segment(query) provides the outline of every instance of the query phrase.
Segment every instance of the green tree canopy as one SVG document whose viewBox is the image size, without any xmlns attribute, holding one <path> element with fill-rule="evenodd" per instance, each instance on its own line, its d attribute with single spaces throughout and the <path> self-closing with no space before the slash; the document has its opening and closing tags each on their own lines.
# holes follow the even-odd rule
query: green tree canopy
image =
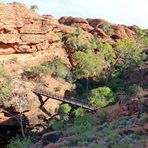
<svg viewBox="0 0 148 148">
<path fill-rule="evenodd" d="M 114 102 L 116 98 L 115 94 L 114 94 L 110 88 L 105 86 L 106 87 L 101 87 L 91 90 L 91 91 L 88 98 L 90 103 L 91 104 L 95 106 L 102 107 L 103 107 L 109 104 L 110 103 Z"/>
<path fill-rule="evenodd" d="M 123 66 L 121 67 L 125 69 L 126 69 L 130 67 L 137 66 L 137 64 L 141 63 L 143 59 L 143 53 L 142 55 L 143 50 L 142 45 L 135 40 L 133 39 L 126 38 L 124 39 L 118 40 L 116 44 L 116 50 L 118 55 L 123 61 L 123 63 L 119 65 Z"/>
<path fill-rule="evenodd" d="M 98 77 L 102 70 L 103 60 L 103 59 L 102 55 L 100 53 L 96 53 L 96 55 L 92 50 L 88 50 L 85 52 L 80 52 L 82 51 L 75 52 L 74 57 L 75 62 L 77 62 L 77 64 L 75 68 L 74 75 L 75 73 L 76 78 L 80 79 L 81 78 L 86 78 L 92 76 L 95 72 Z"/>
</svg>

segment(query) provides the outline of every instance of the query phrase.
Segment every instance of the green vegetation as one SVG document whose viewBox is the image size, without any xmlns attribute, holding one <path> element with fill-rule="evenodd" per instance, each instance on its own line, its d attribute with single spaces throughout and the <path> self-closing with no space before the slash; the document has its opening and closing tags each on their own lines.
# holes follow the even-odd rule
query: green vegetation
<svg viewBox="0 0 148 148">
<path fill-rule="evenodd" d="M 74 135 L 78 137 L 82 140 L 87 139 L 91 133 L 92 130 L 95 125 L 96 124 L 94 118 L 90 115 L 92 114 L 86 113 L 84 114 L 80 114 L 75 117 L 73 125 L 70 127 L 69 127 L 68 131 L 70 135 Z"/>
<path fill-rule="evenodd" d="M 12 138 L 10 141 L 10 143 L 6 146 L 9 148 L 28 148 L 32 146 L 33 144 L 32 139 L 29 137 L 24 137 L 26 138 L 22 137 L 17 136 L 17 137 Z"/>
<path fill-rule="evenodd" d="M 75 145 L 79 145 L 89 147 L 87 143 L 93 143 L 94 147 L 110 147 L 115 148 L 119 147 L 128 148 L 132 147 L 132 140 L 141 137 L 132 132 L 125 136 L 120 129 L 128 127 L 131 123 L 142 122 L 147 122 L 148 118 L 146 113 L 138 118 L 140 119 L 125 116 L 112 121 L 112 115 L 107 111 L 105 107 L 111 104 L 113 104 L 120 100 L 124 104 L 124 99 L 127 101 L 132 98 L 141 98 L 146 94 L 140 84 L 135 84 L 131 81 L 129 76 L 132 71 L 139 69 L 144 66 L 144 60 L 146 60 L 146 55 L 142 52 L 148 47 L 147 31 L 143 32 L 142 30 L 137 31 L 137 35 L 139 32 L 139 38 L 135 39 L 131 39 L 127 38 L 118 40 L 112 46 L 111 44 L 102 42 L 100 38 L 95 38 L 90 36 L 84 31 L 78 28 L 74 34 L 57 33 L 61 40 L 64 48 L 67 54 L 72 67 L 68 67 L 65 60 L 60 58 L 56 58 L 51 61 L 46 62 L 39 66 L 36 66 L 29 69 L 30 72 L 38 74 L 51 74 L 56 79 L 63 78 L 74 85 L 71 95 L 71 99 L 76 96 L 78 99 L 82 99 L 89 104 L 98 108 L 105 108 L 105 109 L 100 109 L 96 115 L 89 113 L 82 108 L 77 108 L 68 104 L 61 104 L 57 113 L 48 123 L 47 127 L 56 130 L 64 130 L 68 136 L 72 136 L 77 138 L 80 140 Z M 0 106 L 7 102 L 6 99 L 10 92 L 10 86 L 5 76 L 4 70 L 0 66 L 0 76 L 3 80 L 0 86 Z M 30 146 L 31 140 L 27 138 L 23 139 L 18 138 L 9 142 L 12 148 L 18 145 L 20 148 L 23 146 Z M 108 35 L 113 36 L 114 31 L 106 21 L 101 27 Z M 61 88 L 59 85 L 54 88 L 55 93 L 59 92 Z"/>
<path fill-rule="evenodd" d="M 86 77 L 86 78 L 91 77 L 95 72 L 98 77 L 101 72 L 102 68 L 102 58 L 100 54 L 95 54 L 93 51 L 89 50 L 87 52 L 83 52 L 79 51 L 74 54 L 74 59 L 78 64 L 76 65 L 74 73 L 77 79 L 83 78 Z"/>
<path fill-rule="evenodd" d="M 61 118 L 61 120 L 65 121 L 68 120 L 69 120 L 69 114 L 71 110 L 71 106 L 68 104 L 62 104 L 59 109 L 59 111 L 58 111 Z"/>
<path fill-rule="evenodd" d="M 94 46 L 94 42 L 93 39 L 87 37 L 86 34 L 82 29 L 78 28 L 76 33 L 74 34 L 67 34 L 62 36 L 63 47 L 67 50 L 65 51 L 71 51 L 72 53 L 76 51 L 84 51 L 91 48 L 92 50 L 91 46 L 92 48 L 92 43 Z"/>
<path fill-rule="evenodd" d="M 46 73 L 50 72 L 50 67 L 46 64 L 44 64 L 40 66 L 35 66 L 31 68 L 30 69 L 29 71 L 33 73 L 39 74 L 42 73 Z"/>
<path fill-rule="evenodd" d="M 135 84 L 134 84 L 130 86 L 129 87 L 127 91 L 127 94 L 131 97 L 141 98 L 142 97 L 146 94 L 145 93 L 142 87 L 139 86 Z"/>
<path fill-rule="evenodd" d="M 114 93 L 113 93 L 111 89 L 105 86 L 106 87 L 101 87 L 91 90 L 91 91 L 88 98 L 90 103 L 91 104 L 95 106 L 102 107 L 106 106 L 111 103 L 114 103 L 116 99 L 116 97 Z"/>
<path fill-rule="evenodd" d="M 148 114 L 144 113 L 144 114 L 140 119 L 140 121 L 146 122 L 147 124 L 148 120 Z"/>
<path fill-rule="evenodd" d="M 0 106 L 6 107 L 4 108 L 10 107 L 11 104 L 9 96 L 11 92 L 11 86 L 10 82 L 11 84 L 11 80 L 7 75 L 6 77 L 5 71 L 3 67 L 0 67 Z"/>
<path fill-rule="evenodd" d="M 5 71 L 3 67 L 1 65 L 0 68 L 0 77 L 4 76 L 5 75 Z"/>
<path fill-rule="evenodd" d="M 75 117 L 80 117 L 85 115 L 85 110 L 83 108 L 79 108 L 74 111 L 75 115 Z"/>
<path fill-rule="evenodd" d="M 39 10 L 38 6 L 36 5 L 31 5 L 30 8 L 33 12 L 34 11 Z"/>
<path fill-rule="evenodd" d="M 110 117 L 110 113 L 104 110 L 105 111 L 101 111 L 99 114 L 99 118 L 100 118 L 102 122 L 108 121 L 109 117 Z"/>
<path fill-rule="evenodd" d="M 130 68 L 134 67 L 140 64 L 142 64 L 143 58 L 144 60 L 144 55 L 142 53 L 143 49 L 141 44 L 137 42 L 133 39 L 129 39 L 125 38 L 126 39 L 119 40 L 117 41 L 116 48 L 118 56 L 118 59 L 122 59 L 122 61 L 121 62 L 117 62 L 118 65 L 121 66 L 121 69 L 126 70 Z"/>
<path fill-rule="evenodd" d="M 53 62 L 49 61 L 42 64 L 43 65 L 33 67 L 29 69 L 30 72 L 38 74 L 43 73 L 45 74 L 48 73 L 52 74 L 54 77 L 60 77 L 70 81 L 71 79 L 71 74 L 70 70 L 65 63 L 65 60 L 64 59 L 56 58 L 51 61 Z"/>
<path fill-rule="evenodd" d="M 105 31 L 105 33 L 106 33 L 110 36 L 114 35 L 115 34 L 114 30 L 110 27 L 110 24 L 106 21 L 99 27 Z"/>
</svg>

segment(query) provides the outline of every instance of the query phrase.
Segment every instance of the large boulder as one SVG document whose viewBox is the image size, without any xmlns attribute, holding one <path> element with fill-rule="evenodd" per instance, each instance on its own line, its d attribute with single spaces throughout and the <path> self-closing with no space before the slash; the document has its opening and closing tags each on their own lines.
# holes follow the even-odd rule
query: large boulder
<svg viewBox="0 0 148 148">
<path fill-rule="evenodd" d="M 117 39 L 130 38 L 135 38 L 135 34 L 136 36 L 135 32 L 130 29 L 126 26 L 122 25 L 111 25 L 111 28 L 114 30 L 115 34 L 113 35 L 113 39 Z"/>
<path fill-rule="evenodd" d="M 102 19 L 94 19 L 88 18 L 87 20 L 90 26 L 95 27 L 93 28 L 97 28 L 104 24 L 106 21 Z"/>
<path fill-rule="evenodd" d="M 66 25 L 72 25 L 74 23 L 81 23 L 88 24 L 87 20 L 84 19 L 79 17 L 73 17 L 69 16 L 71 17 L 61 17 L 59 20 L 60 23 Z"/>
</svg>

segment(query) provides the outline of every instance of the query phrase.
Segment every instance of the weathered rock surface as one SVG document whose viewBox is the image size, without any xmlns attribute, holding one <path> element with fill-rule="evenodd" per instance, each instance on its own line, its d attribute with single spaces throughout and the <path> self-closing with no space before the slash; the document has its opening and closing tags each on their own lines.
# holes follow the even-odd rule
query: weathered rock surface
<svg viewBox="0 0 148 148">
<path fill-rule="evenodd" d="M 131 38 L 135 38 L 135 34 L 136 36 L 135 32 L 130 29 L 126 26 L 122 25 L 111 25 L 111 28 L 115 31 L 114 38 L 115 39 Z"/>
<path fill-rule="evenodd" d="M 69 16 L 71 17 L 62 17 L 59 19 L 59 23 L 69 26 L 78 27 L 82 28 L 83 30 L 91 33 L 95 36 L 102 38 L 104 42 L 112 42 L 112 39 L 114 40 L 119 39 L 125 38 L 130 37 L 128 38 L 133 38 L 135 37 L 135 33 L 134 30 L 137 29 L 137 26 L 133 26 L 129 27 L 122 25 L 115 25 L 111 24 L 104 20 L 100 19 L 92 19 L 90 18 L 86 19 L 80 18 L 76 18 Z M 115 34 L 113 36 L 111 40 L 111 36 L 104 31 L 106 30 L 102 28 L 106 28 L 106 26 L 110 28 L 108 29 L 113 29 L 114 33 Z"/>
<path fill-rule="evenodd" d="M 43 50 L 49 50 L 50 48 L 49 49 L 50 44 L 54 43 L 59 41 L 59 39 L 56 35 L 52 30 L 52 26 L 49 24 L 50 20 L 49 19 L 44 17 L 40 17 L 39 15 L 27 8 L 24 4 L 16 3 L 8 4 L 4 4 L 0 3 L 0 54 L 19 53 L 31 53 Z"/>
</svg>

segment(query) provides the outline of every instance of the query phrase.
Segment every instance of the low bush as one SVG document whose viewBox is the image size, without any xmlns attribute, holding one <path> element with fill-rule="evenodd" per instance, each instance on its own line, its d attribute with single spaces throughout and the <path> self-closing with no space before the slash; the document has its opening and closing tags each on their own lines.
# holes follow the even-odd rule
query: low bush
<svg viewBox="0 0 148 148">
<path fill-rule="evenodd" d="M 17 136 L 11 139 L 9 144 L 6 146 L 9 148 L 31 148 L 33 145 L 33 140 L 29 137 L 24 137 L 26 138 L 23 137 Z"/>
<path fill-rule="evenodd" d="M 111 103 L 115 102 L 116 98 L 115 94 L 114 94 L 110 88 L 105 86 L 106 87 L 101 87 L 91 90 L 90 95 L 89 93 L 89 97 L 88 100 L 89 98 L 89 103 L 95 106 L 102 107 L 106 106 Z"/>
<path fill-rule="evenodd" d="M 43 65 L 33 67 L 29 69 L 29 71 L 37 74 L 44 73 L 50 73 L 55 77 L 60 77 L 70 81 L 71 79 L 71 74 L 70 69 L 66 66 L 65 61 L 65 60 L 59 58 L 55 58 L 53 61 L 49 61 L 42 64 Z"/>
<path fill-rule="evenodd" d="M 62 104 L 59 108 L 58 112 L 60 116 L 61 120 L 65 121 L 69 120 L 69 114 L 71 110 L 71 106 L 68 104 Z"/>
<path fill-rule="evenodd" d="M 6 107 L 4 108 L 10 107 L 11 104 L 9 96 L 11 92 L 11 80 L 7 75 L 6 77 L 5 72 L 3 68 L 1 66 L 0 69 L 0 106 Z"/>
<path fill-rule="evenodd" d="M 53 124 L 51 125 L 52 129 L 57 130 L 62 130 L 60 129 L 64 128 L 65 123 L 63 122 L 65 121 L 59 120 L 55 120 Z"/>
<path fill-rule="evenodd" d="M 82 108 L 79 108 L 74 111 L 75 115 L 75 117 L 79 117 L 84 116 L 85 112 L 86 111 Z"/>
<path fill-rule="evenodd" d="M 129 87 L 127 90 L 127 95 L 128 93 L 129 97 L 135 97 L 140 98 L 144 96 L 145 94 L 145 92 L 142 87 L 141 87 L 138 85 L 134 84 L 130 86 Z"/>
<path fill-rule="evenodd" d="M 105 111 L 101 111 L 99 114 L 99 118 L 100 118 L 102 122 L 104 122 L 108 120 L 110 116 L 110 113 L 104 110 Z"/>
<path fill-rule="evenodd" d="M 46 73 L 50 72 L 50 67 L 49 67 L 45 65 L 39 65 L 41 66 L 37 66 L 30 68 L 30 70 L 28 71 L 38 74 L 42 73 Z"/>
<path fill-rule="evenodd" d="M 83 116 L 79 116 L 75 117 L 73 126 L 71 126 L 68 130 L 68 131 L 70 135 L 74 135 L 78 137 L 82 140 L 86 140 L 89 136 L 92 131 L 92 130 L 96 123 L 92 115 L 87 113 L 88 114 L 84 113 L 86 114 L 83 114 Z"/>
</svg>

